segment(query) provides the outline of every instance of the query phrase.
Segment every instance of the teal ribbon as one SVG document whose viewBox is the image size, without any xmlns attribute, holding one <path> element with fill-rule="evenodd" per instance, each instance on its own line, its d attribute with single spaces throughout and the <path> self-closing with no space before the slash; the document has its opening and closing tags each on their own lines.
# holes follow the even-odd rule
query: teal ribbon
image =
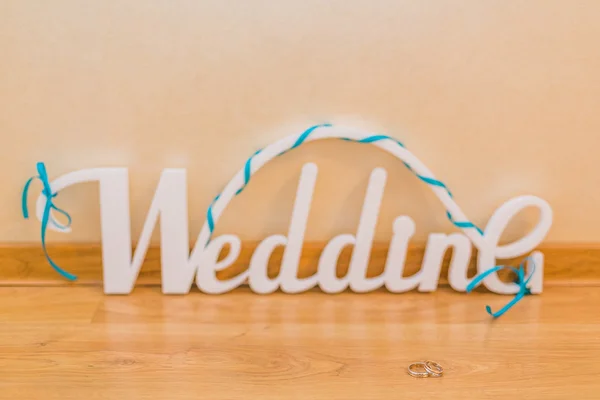
<svg viewBox="0 0 600 400">
<path fill-rule="evenodd" d="M 447 186 L 442 182 L 433 178 L 423 176 L 417 173 L 405 161 L 404 163 L 405 167 L 415 175 L 420 180 L 432 186 L 443 188 L 452 199 L 453 195 Z M 402 147 L 406 148 L 404 144 L 396 139 L 385 135 L 374 135 L 358 140 L 353 140 L 345 137 L 343 140 L 361 143 L 373 143 L 382 140 L 390 140 Z M 455 227 L 466 229 L 476 229 L 483 236 L 483 231 L 473 223 L 468 221 L 456 221 L 450 212 L 446 211 L 447 218 Z"/>
<path fill-rule="evenodd" d="M 514 298 L 497 312 L 492 312 L 491 307 L 486 304 L 486 311 L 495 318 L 498 318 L 510 309 L 524 297 L 531 294 L 531 290 L 527 286 L 535 271 L 535 264 L 533 264 L 532 274 L 525 280 L 525 261 L 517 268 L 509 266 L 497 266 L 485 271 L 474 278 L 469 284 L 466 289 L 466 292 L 469 293 L 481 282 L 489 275 L 508 268 L 513 270 L 517 276 L 517 283 L 519 286 L 519 291 Z"/>
<path fill-rule="evenodd" d="M 405 148 L 404 144 L 396 139 L 382 134 L 376 134 L 358 140 L 347 138 L 341 138 L 341 140 L 362 143 L 372 143 L 383 140 L 390 140 L 402 147 Z M 321 127 L 331 127 L 331 124 L 326 123 L 312 126 L 299 135 L 297 139 L 289 149 L 282 152 L 277 156 L 280 156 L 301 145 L 309 136 L 313 131 Z M 423 176 L 415 172 L 405 161 L 404 164 L 418 179 L 432 186 L 443 188 L 452 199 L 454 197 L 448 187 L 442 182 L 433 178 Z M 237 190 L 236 195 L 240 195 L 250 181 L 252 168 L 252 161 L 262 150 L 262 149 L 255 152 L 244 164 L 244 182 L 241 188 Z M 468 221 L 456 221 L 450 212 L 446 211 L 447 218 L 455 226 L 462 229 L 475 229 L 483 236 L 483 231 L 473 223 Z M 213 205 L 221 195 L 219 194 L 213 201 L 207 210 L 207 219 L 210 235 L 212 235 L 215 227 L 213 213 Z"/>
<path fill-rule="evenodd" d="M 244 182 L 241 188 L 236 191 L 236 196 L 242 193 L 250 181 L 252 169 L 252 160 L 263 150 L 259 148 L 252 156 L 248 158 L 244 165 Z M 315 125 L 305 130 L 297 139 L 290 149 L 281 152 L 278 156 L 280 156 L 293 149 L 301 145 L 314 130 L 321 127 L 330 127 L 332 124 L 323 124 Z M 213 212 L 214 203 L 219 199 L 221 194 L 218 194 L 207 209 L 207 223 L 211 237 L 215 227 Z"/>
<path fill-rule="evenodd" d="M 256 155 L 258 155 L 262 150 L 263 149 L 259 149 L 247 160 L 244 166 L 244 183 L 242 187 L 236 192 L 236 195 L 239 195 L 245 188 L 248 184 L 251 176 L 251 165 L 252 161 Z M 220 196 L 217 196 L 217 200 L 218 198 Z"/>
<path fill-rule="evenodd" d="M 29 189 L 32 182 L 36 179 L 40 180 L 43 185 L 42 193 L 46 199 L 41 225 L 41 241 L 43 250 L 49 264 L 61 275 L 67 279 L 72 281 L 77 279 L 77 277 L 61 268 L 52 260 L 47 251 L 46 246 L 46 233 L 48 224 L 53 210 L 62 214 L 67 218 L 67 225 L 58 224 L 53 218 L 52 222 L 56 225 L 62 228 L 70 227 L 71 223 L 71 217 L 67 212 L 55 206 L 52 199 L 56 197 L 56 193 L 52 193 L 45 165 L 43 162 L 38 162 L 36 166 L 38 175 L 28 179 L 23 189 L 21 206 L 24 219 L 29 219 L 29 214 L 27 206 L 27 201 Z"/>
<path fill-rule="evenodd" d="M 220 198 L 220 194 L 214 198 L 207 211 L 207 221 L 209 229 L 211 233 L 211 235 L 214 230 L 215 226 L 214 219 L 212 213 L 212 209 L 215 202 Z"/>
</svg>

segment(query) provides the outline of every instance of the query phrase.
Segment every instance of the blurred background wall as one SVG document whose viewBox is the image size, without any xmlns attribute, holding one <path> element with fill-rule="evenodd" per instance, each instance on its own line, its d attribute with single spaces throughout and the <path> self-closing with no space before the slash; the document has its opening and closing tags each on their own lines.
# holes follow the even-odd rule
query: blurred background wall
<svg viewBox="0 0 600 400">
<path fill-rule="evenodd" d="M 403 141 L 452 191 L 468 217 L 482 227 L 499 204 L 520 194 L 535 194 L 549 201 L 556 214 L 548 242 L 600 242 L 600 169 L 597 162 L 600 137 L 600 1 L 531 0 L 522 2 L 469 0 L 457 1 L 331 0 L 274 1 L 266 0 L 136 1 L 98 0 L 3 0 L 0 9 L 0 242 L 39 242 L 39 223 L 21 219 L 19 194 L 26 179 L 35 173 L 35 162 L 45 160 L 51 178 L 76 169 L 105 166 L 126 166 L 130 170 L 133 232 L 137 239 L 162 168 L 172 167 L 188 168 L 191 235 L 196 236 L 204 222 L 207 206 L 251 154 L 275 140 L 321 122 L 351 125 L 391 135 Z M 435 196 L 393 157 L 371 146 L 332 141 L 304 145 L 265 166 L 219 220 L 217 233 L 236 233 L 248 240 L 286 231 L 302 163 L 315 161 L 320 169 L 307 235 L 309 240 L 327 240 L 335 234 L 355 231 L 369 174 L 377 165 L 387 168 L 389 177 L 376 239 L 388 240 L 394 216 L 409 215 L 417 222 L 417 239 L 424 239 L 429 232 L 454 232 Z M 64 190 L 55 201 L 75 218 L 71 235 L 51 233 L 50 241 L 97 242 L 100 236 L 97 186 L 89 183 Z M 506 239 L 521 235 L 536 222 L 536 213 L 525 213 L 507 230 Z"/>
</svg>

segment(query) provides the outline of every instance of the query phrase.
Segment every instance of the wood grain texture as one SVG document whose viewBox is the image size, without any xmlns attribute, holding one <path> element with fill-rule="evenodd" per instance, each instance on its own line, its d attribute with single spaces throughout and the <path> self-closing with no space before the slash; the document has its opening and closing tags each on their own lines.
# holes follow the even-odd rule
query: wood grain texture
<svg viewBox="0 0 600 400">
<path fill-rule="evenodd" d="M 49 266 L 39 245 L 6 245 L 0 247 L 0 285 L 101 285 L 102 279 L 101 248 L 99 244 L 71 244 L 67 245 L 52 245 L 47 248 L 55 263 L 78 276 L 78 280 L 72 283 L 63 279 Z M 557 245 L 549 244 L 539 248 L 545 254 L 545 285 L 575 285 L 600 284 L 600 244 Z M 151 246 L 148 251 L 136 285 L 160 285 L 160 248 Z M 320 254 L 326 243 L 322 242 L 305 243 L 299 269 L 299 276 L 303 277 L 315 274 Z M 221 278 L 233 277 L 247 268 L 251 256 L 258 242 L 245 242 L 238 260 L 231 266 L 217 275 Z M 374 277 L 382 272 L 387 258 L 388 244 L 374 243 L 368 274 Z M 408 251 L 406 263 L 405 275 L 411 275 L 419 270 L 425 249 L 424 245 L 414 244 Z M 283 252 L 279 247 L 272 256 L 269 265 L 269 274 L 274 277 L 278 272 Z M 339 274 L 344 274 L 347 270 L 351 254 L 351 248 L 347 248 L 342 254 L 338 267 Z M 440 285 L 446 285 L 448 268 L 452 251 L 448 251 L 445 258 L 440 279 Z M 469 276 L 475 276 L 475 253 L 469 268 Z M 523 260 L 502 260 L 507 264 L 516 265 Z"/>
<path fill-rule="evenodd" d="M 216 400 L 259 399 L 274 400 L 287 399 L 342 400 L 432 398 L 455 399 L 597 399 L 600 392 L 600 288 L 552 288 L 539 296 L 529 296 L 501 318 L 492 322 L 483 306 L 501 307 L 509 298 L 486 293 L 460 294 L 445 288 L 433 294 L 410 293 L 395 295 L 381 291 L 365 295 L 346 293 L 332 296 L 313 291 L 300 295 L 275 294 L 263 296 L 241 289 L 220 297 L 196 293 L 186 296 L 162 296 L 158 287 L 138 287 L 131 296 L 104 296 L 99 287 L 0 287 L 0 398 L 14 399 L 207 399 Z M 446 368 L 445 377 L 433 379 L 414 379 L 405 373 L 409 362 L 433 358 Z"/>
</svg>

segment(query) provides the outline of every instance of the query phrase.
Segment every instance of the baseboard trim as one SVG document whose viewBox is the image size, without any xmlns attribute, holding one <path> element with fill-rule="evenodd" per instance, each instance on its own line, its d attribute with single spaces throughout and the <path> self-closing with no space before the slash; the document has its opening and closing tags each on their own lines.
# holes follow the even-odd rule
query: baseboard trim
<svg viewBox="0 0 600 400">
<path fill-rule="evenodd" d="M 23 244 L 0 244 L 0 286 L 67 286 L 71 285 L 102 286 L 102 267 L 101 246 L 97 244 L 56 244 L 48 247 L 48 251 L 56 263 L 79 277 L 76 281 L 70 282 L 61 277 L 49 266 L 39 245 Z M 545 254 L 544 286 L 600 286 L 600 244 L 546 244 L 538 249 Z M 152 245 L 148 251 L 136 285 L 143 286 L 160 286 L 160 248 Z M 300 261 L 299 276 L 303 277 L 312 275 L 316 271 L 319 255 L 327 242 L 310 242 L 305 244 Z M 237 261 L 230 267 L 220 273 L 220 278 L 233 277 L 248 267 L 251 255 L 259 242 L 249 241 L 243 243 L 241 253 Z M 383 270 L 387 257 L 388 243 L 374 243 L 367 276 L 378 276 Z M 425 248 L 425 244 L 414 244 L 409 248 L 405 265 L 405 276 L 411 275 L 420 269 Z M 283 251 L 279 248 L 271 258 L 268 269 L 271 276 L 277 276 Z M 338 265 L 338 274 L 343 275 L 347 270 L 351 254 L 351 247 L 343 252 Z M 451 251 L 449 251 L 444 260 L 439 282 L 441 286 L 447 285 L 447 274 Z M 475 276 L 475 253 L 469 267 L 469 276 Z M 503 264 L 516 265 L 523 260 L 502 260 Z"/>
</svg>

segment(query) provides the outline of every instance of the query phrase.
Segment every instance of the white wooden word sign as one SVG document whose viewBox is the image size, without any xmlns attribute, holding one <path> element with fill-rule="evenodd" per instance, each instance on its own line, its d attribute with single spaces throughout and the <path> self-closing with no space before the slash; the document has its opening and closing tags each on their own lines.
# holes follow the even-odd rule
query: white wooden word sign
<svg viewBox="0 0 600 400">
<path fill-rule="evenodd" d="M 207 219 L 190 255 L 188 225 L 187 182 L 186 169 L 163 169 L 135 251 L 132 256 L 128 168 L 99 168 L 78 170 L 61 176 L 49 183 L 54 194 L 67 187 L 84 182 L 99 182 L 104 289 L 106 294 L 126 294 L 132 291 L 149 245 L 152 232 L 160 218 L 162 292 L 166 294 L 187 294 L 194 282 L 202 292 L 214 294 L 226 293 L 246 282 L 254 292 L 265 294 L 279 289 L 288 293 L 303 292 L 317 286 L 326 293 L 338 293 L 348 288 L 355 292 L 368 292 L 384 287 L 391 292 L 398 293 L 416 289 L 423 292 L 433 291 L 437 288 L 443 255 L 450 246 L 454 249 L 448 277 L 451 287 L 458 291 L 464 291 L 470 281 L 466 275 L 473 245 L 478 250 L 477 265 L 479 274 L 494 267 L 498 259 L 530 256 L 527 271 L 531 274 L 530 289 L 532 293 L 542 293 L 544 257 L 542 253 L 534 250 L 545 237 L 552 223 L 552 210 L 547 202 L 535 196 L 526 195 L 511 199 L 497 209 L 483 231 L 471 224 L 445 187 L 424 164 L 400 143 L 389 137 L 351 129 L 322 125 L 280 140 L 254 155 L 229 183 L 210 208 Z M 404 263 L 409 242 L 415 231 L 415 222 L 408 215 L 395 218 L 385 269 L 380 276 L 367 278 L 366 273 L 377 219 L 387 178 L 386 170 L 379 168 L 373 170 L 365 194 L 361 217 L 355 233 L 342 234 L 331 239 L 320 256 L 317 274 L 300 280 L 297 275 L 306 226 L 318 172 L 317 165 L 310 163 L 303 166 L 287 234 L 269 236 L 258 245 L 245 272 L 228 280 L 218 280 L 215 273 L 230 266 L 239 256 L 241 245 L 240 238 L 233 233 L 211 238 L 215 225 L 233 197 L 247 185 L 251 175 L 275 157 L 305 142 L 331 138 L 370 143 L 396 156 L 420 179 L 428 184 L 446 208 L 452 221 L 463 232 L 448 234 L 434 233 L 429 235 L 421 270 L 412 276 L 403 278 Z M 499 245 L 500 236 L 513 217 L 526 207 L 534 207 L 540 210 L 539 221 L 533 230 L 512 243 Z M 519 285 L 501 281 L 495 273 L 484 278 L 483 285 L 490 291 L 501 294 L 518 293 Z M 279 276 L 274 279 L 267 276 L 267 262 L 277 246 L 285 247 Z M 336 277 L 336 265 L 342 249 L 350 245 L 354 247 L 347 276 Z M 37 200 L 36 215 L 41 221 L 47 199 L 42 193 Z M 47 228 L 68 233 L 70 228 L 59 225 L 51 217 Z M 218 260 L 221 249 L 228 244 L 231 250 L 224 259 Z"/>
</svg>

